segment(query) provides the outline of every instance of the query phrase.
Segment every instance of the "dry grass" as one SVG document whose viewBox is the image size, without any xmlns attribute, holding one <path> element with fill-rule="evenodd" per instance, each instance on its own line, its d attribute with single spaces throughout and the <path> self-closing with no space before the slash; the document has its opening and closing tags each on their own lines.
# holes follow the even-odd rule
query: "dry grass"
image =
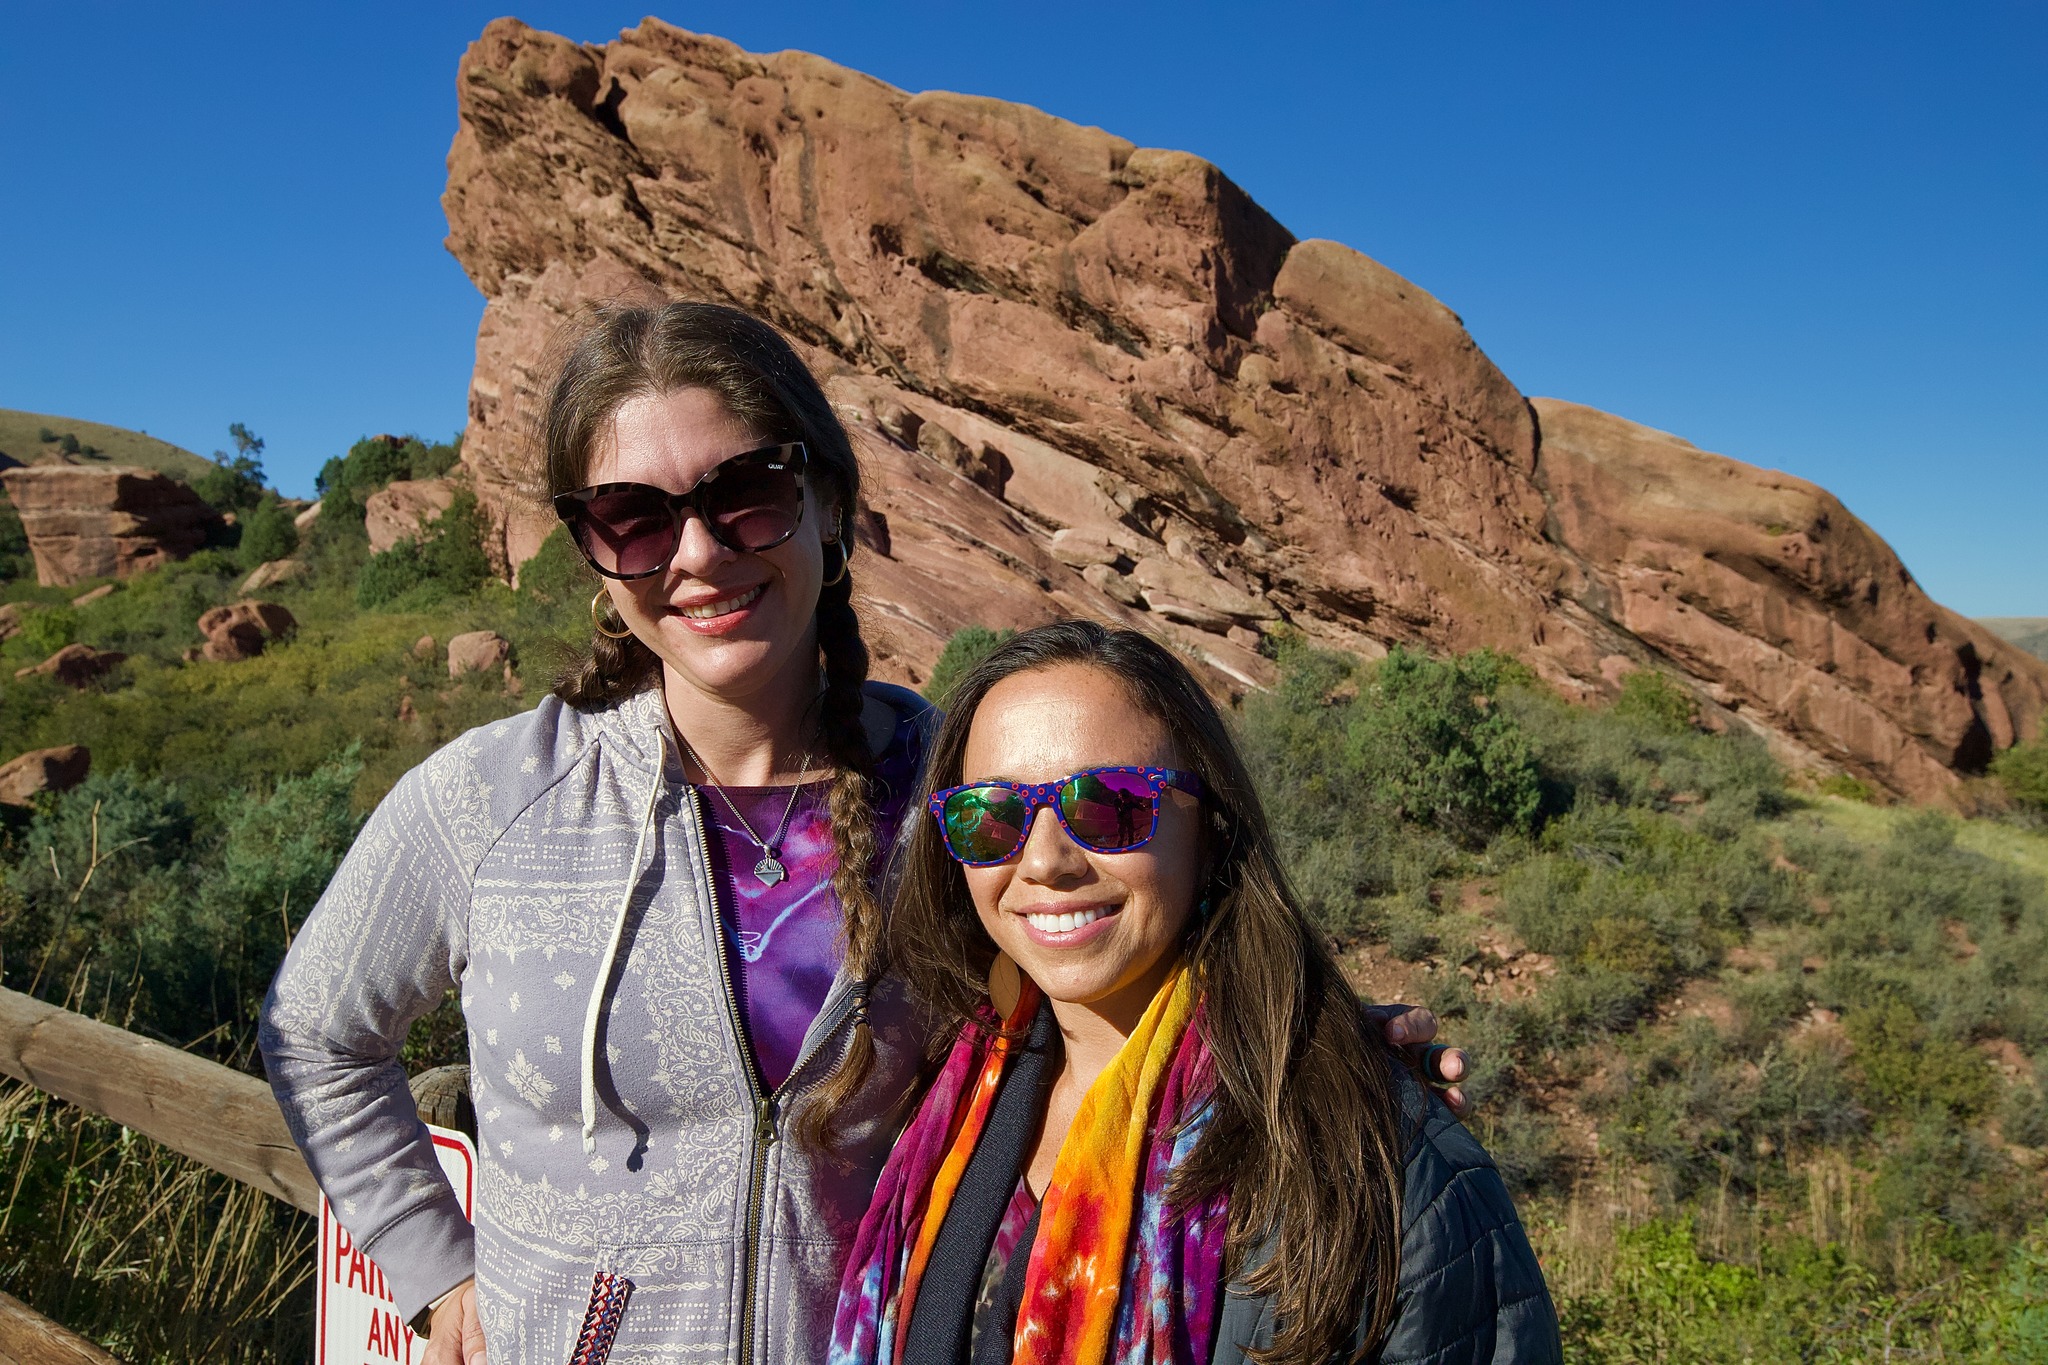
<svg viewBox="0 0 2048 1365">
<path fill-rule="evenodd" d="M 84 1113 L 30 1087 L 9 1082 L 0 1092 L 0 1281 L 39 1312 L 96 1341 L 124 1360 L 135 1362 L 209 1361 L 260 1362 L 305 1360 L 310 1350 L 314 1229 L 306 1216 L 104 1119 Z"/>
</svg>

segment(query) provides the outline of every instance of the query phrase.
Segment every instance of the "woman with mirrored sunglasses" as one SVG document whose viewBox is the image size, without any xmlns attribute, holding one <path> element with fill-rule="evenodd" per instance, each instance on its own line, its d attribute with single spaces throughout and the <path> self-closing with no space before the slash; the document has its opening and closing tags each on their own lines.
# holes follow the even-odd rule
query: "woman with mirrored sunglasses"
<svg viewBox="0 0 2048 1365">
<path fill-rule="evenodd" d="M 534 711 L 462 736 L 405 777 L 380 806 L 296 940 L 265 1007 L 264 1060 L 296 1139 L 354 1241 L 379 1263 L 407 1316 L 430 1305 L 429 1365 L 453 1361 L 601 1359 L 606 1351 L 766 1363 L 822 1357 L 846 1249 L 901 1118 L 897 1105 L 923 1056 L 924 1031 L 883 964 L 875 871 L 908 809 L 930 715 L 914 693 L 871 682 L 853 594 L 851 522 L 861 483 L 848 437 L 811 372 L 774 328 L 728 307 L 601 307 L 587 320 L 549 392 L 541 430 L 547 491 L 568 535 L 599 576 L 590 649 Z M 465 1012 L 481 1161 L 474 1230 L 462 1217 L 411 1105 L 397 1057 L 410 1025 L 453 986 Z M 1434 1021 L 1403 1017 L 1387 1024 L 1426 1037 Z"/>
<path fill-rule="evenodd" d="M 1457 1364 L 1560 1359 L 1557 1321 L 1539 1268 L 1493 1162 L 1382 1040 L 1291 892 L 1244 764 L 1216 708 L 1170 650 L 1135 632 L 1067 621 L 1024 632 L 996 650 L 957 685 L 930 752 L 925 818 L 909 828 L 887 934 L 893 965 L 938 1023 L 931 1084 L 885 1167 L 842 1281 L 830 1365 L 1240 1365 L 1252 1357 L 1282 1365 L 1363 1359 Z"/>
</svg>

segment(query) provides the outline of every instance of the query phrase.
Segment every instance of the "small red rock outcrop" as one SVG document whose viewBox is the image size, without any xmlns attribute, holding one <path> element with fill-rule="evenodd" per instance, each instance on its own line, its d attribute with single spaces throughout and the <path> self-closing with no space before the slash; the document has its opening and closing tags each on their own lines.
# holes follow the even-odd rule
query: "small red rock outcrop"
<svg viewBox="0 0 2048 1365">
<path fill-rule="evenodd" d="M 69 790 L 83 782 L 90 771 L 90 752 L 84 745 L 67 745 L 24 753 L 0 765 L 0 805 L 28 806 L 38 794 Z"/>
<path fill-rule="evenodd" d="M 82 690 L 102 679 L 128 657 L 125 653 L 114 651 L 100 651 L 81 643 L 73 643 L 57 651 L 40 663 L 15 670 L 15 677 L 48 676 L 67 686 Z"/>
<path fill-rule="evenodd" d="M 535 551 L 553 524 L 528 482 L 528 449 L 552 343 L 573 310 L 598 299 L 708 298 L 738 303 L 783 327 L 820 372 L 869 463 L 855 576 L 882 676 L 916 683 L 960 625 L 1020 626 L 1071 612 L 1144 625 L 1184 647 L 1219 686 L 1254 686 L 1272 675 L 1254 651 L 1258 629 L 1281 620 L 1328 644 L 1374 654 L 1397 642 L 1447 652 L 1489 645 L 1516 655 L 1569 696 L 1610 697 L 1628 667 L 1657 666 L 1689 681 L 1719 720 L 1753 725 L 1794 760 L 1845 768 L 1913 798 L 1941 799 L 2011 736 L 2036 734 L 2048 703 L 2048 666 L 1998 650 L 1917 595 L 1876 537 L 1833 503 L 1813 547 L 1803 568 L 1760 551 L 1745 569 L 1725 559 L 1742 513 L 1705 512 L 1690 538 L 1662 536 L 1636 485 L 1601 475 L 1587 436 L 1559 412 L 1556 436 L 1439 300 L 1348 246 L 1296 239 L 1211 164 L 997 101 L 941 92 L 910 94 L 805 53 L 756 54 L 649 19 L 605 46 L 583 46 L 503 18 L 487 26 L 458 69 L 458 131 L 449 155 L 448 245 L 485 296 L 461 467 L 490 526 L 491 553 L 508 572 Z M 1670 506 L 1709 508 L 1745 467 L 1699 454 L 1661 464 Z M 1842 597 L 1871 574 L 1879 600 L 1860 608 Z"/>
<path fill-rule="evenodd" d="M 269 587 L 285 585 L 305 578 L 309 571 L 305 562 L 295 559 L 288 558 L 267 562 L 259 565 L 247 575 L 238 588 L 241 593 L 252 593 Z"/>
<path fill-rule="evenodd" d="M 509 662 L 512 650 L 509 640 L 495 632 L 485 630 L 458 634 L 449 641 L 447 666 L 450 678 L 457 678 L 468 672 L 497 669 Z"/>
<path fill-rule="evenodd" d="M 120 466 L 37 465 L 0 471 L 0 478 L 22 521 L 41 585 L 61 587 L 96 577 L 125 577 L 195 553 L 224 522 L 219 514 L 186 485 L 156 471 Z"/>
<path fill-rule="evenodd" d="M 199 652 L 201 658 L 216 662 L 234 662 L 256 657 L 262 653 L 268 642 L 288 635 L 296 630 L 296 620 L 288 609 L 276 603 L 256 600 L 247 600 L 205 611 L 198 620 L 198 628 L 207 640 Z"/>
<path fill-rule="evenodd" d="M 448 479 L 394 481 L 369 496 L 365 504 L 365 525 L 372 553 L 383 553 L 401 540 L 416 539 L 453 504 L 457 486 Z"/>
</svg>

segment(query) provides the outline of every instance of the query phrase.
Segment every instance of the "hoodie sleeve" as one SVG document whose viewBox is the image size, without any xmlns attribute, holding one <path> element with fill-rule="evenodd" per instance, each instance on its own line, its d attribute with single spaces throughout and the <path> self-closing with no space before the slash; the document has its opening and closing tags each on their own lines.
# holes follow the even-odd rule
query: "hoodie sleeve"
<svg viewBox="0 0 2048 1365">
<path fill-rule="evenodd" d="M 412 1023 L 437 1005 L 465 969 L 471 879 L 484 847 L 481 808 L 457 742 L 409 773 L 377 808 L 297 935 L 265 1000 L 258 1036 L 268 1078 L 296 1142 L 341 1224 L 383 1271 L 394 1292 L 404 1320 L 473 1274 L 473 1236 L 412 1100 L 398 1054 Z"/>
</svg>

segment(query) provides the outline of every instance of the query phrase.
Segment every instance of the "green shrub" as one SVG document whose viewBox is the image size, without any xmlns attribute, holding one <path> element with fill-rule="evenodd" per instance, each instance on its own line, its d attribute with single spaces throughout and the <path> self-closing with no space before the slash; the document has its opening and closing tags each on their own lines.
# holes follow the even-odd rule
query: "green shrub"
<svg viewBox="0 0 2048 1365">
<path fill-rule="evenodd" d="M 81 453 L 81 444 L 73 433 L 65 432 L 58 439 L 58 444 L 61 451 L 69 456 Z"/>
<path fill-rule="evenodd" d="M 18 899 L 18 910 L 0 930 L 0 958 L 7 986 L 22 991 L 66 992 L 87 960 L 127 981 L 141 968 L 133 950 L 136 926 L 161 903 L 178 901 L 187 887 L 183 862 L 190 851 L 194 820 L 178 785 L 125 770 L 101 770 L 71 791 L 43 798 L 29 825 L 12 840 L 5 881 Z"/>
<path fill-rule="evenodd" d="M 1347 740 L 1354 761 L 1370 786 L 1400 814 L 1470 845 L 1480 844 L 1501 831 L 1531 827 L 1540 803 L 1539 773 L 1519 724 L 1493 701 L 1515 676 L 1508 660 L 1485 651 L 1441 662 L 1397 648 L 1370 671 L 1350 712 Z"/>
<path fill-rule="evenodd" d="M 51 444 L 57 442 L 58 434 L 52 429 L 46 426 L 40 426 L 38 430 L 38 440 L 44 444 Z"/>
<path fill-rule="evenodd" d="M 244 524 L 240 547 L 243 562 L 250 567 L 289 557 L 297 548 L 299 539 L 292 514 L 274 493 L 267 493 L 250 513 Z"/>
<path fill-rule="evenodd" d="M 2000 1275 L 1986 1296 L 1978 1328 L 1980 1359 L 2012 1365 L 2048 1365 L 2048 1226 L 2034 1228 L 2010 1249 Z"/>
<path fill-rule="evenodd" d="M 386 551 L 368 558 L 357 578 L 356 601 L 362 608 L 418 609 L 474 593 L 490 576 L 490 566 L 482 547 L 480 517 L 474 495 L 465 490 L 457 495 L 451 506 L 416 539 L 402 540 Z"/>
<path fill-rule="evenodd" d="M 0 582 L 28 576 L 34 567 L 24 527 L 4 488 L 0 486 Z"/>
<path fill-rule="evenodd" d="M 2029 742 L 2015 746 L 1998 755 L 1989 769 L 2016 803 L 2040 813 L 2048 814 L 2048 734 Z"/>
<path fill-rule="evenodd" d="M 1906 1002 L 1894 997 L 1852 1007 L 1844 1017 L 1844 1027 L 1855 1048 L 1853 1063 L 1865 1101 L 1880 1112 L 1911 1113 L 1932 1108 L 1966 1120 L 1986 1110 L 1994 1095 L 1995 1083 L 1983 1059 L 1967 1046 L 1933 1036 L 1915 1010 Z"/>
<path fill-rule="evenodd" d="M 1692 694 L 1661 673 L 1643 668 L 1627 675 L 1612 709 L 1617 716 L 1635 720 L 1654 729 L 1673 734 L 1683 733 L 1693 728 L 1697 721 L 1698 705 Z"/>
<path fill-rule="evenodd" d="M 412 435 L 394 440 L 381 436 L 364 438 L 356 442 L 345 457 L 333 457 L 324 464 L 316 480 L 316 490 L 322 494 L 323 518 L 338 513 L 361 520 L 363 505 L 369 494 L 393 481 L 432 478 L 446 473 L 460 459 L 460 435 L 450 442 L 429 444 Z"/>
<path fill-rule="evenodd" d="M 1835 773 L 1824 778 L 1817 784 L 1820 794 L 1869 804 L 1875 800 L 1875 792 L 1868 784 L 1846 773 Z"/>
<path fill-rule="evenodd" d="M 2035 1148 L 2048 1147 L 2048 1096 L 2036 1085 L 2017 1084 L 2008 1090 L 2001 1108 L 2000 1125 L 2002 1136 L 2012 1143 Z"/>
<path fill-rule="evenodd" d="M 924 698 L 943 708 L 958 683 L 974 665 L 1016 634 L 1014 630 L 991 630 L 978 626 L 969 626 L 956 632 L 949 638 L 922 691 Z"/>
<path fill-rule="evenodd" d="M 67 605 L 57 605 L 23 612 L 21 620 L 20 641 L 25 648 L 38 658 L 45 657 L 76 641 L 79 623 L 78 610 Z"/>
<path fill-rule="evenodd" d="M 543 606 L 579 604 L 588 601 L 602 582 L 574 547 L 566 527 L 556 525 L 533 556 L 518 569 L 518 591 L 527 600 Z"/>
<path fill-rule="evenodd" d="M 193 490 L 206 502 L 220 511 L 241 515 L 255 509 L 265 494 L 264 471 L 260 461 L 253 453 L 238 453 L 232 457 L 216 451 L 212 466 L 192 482 Z"/>
</svg>

